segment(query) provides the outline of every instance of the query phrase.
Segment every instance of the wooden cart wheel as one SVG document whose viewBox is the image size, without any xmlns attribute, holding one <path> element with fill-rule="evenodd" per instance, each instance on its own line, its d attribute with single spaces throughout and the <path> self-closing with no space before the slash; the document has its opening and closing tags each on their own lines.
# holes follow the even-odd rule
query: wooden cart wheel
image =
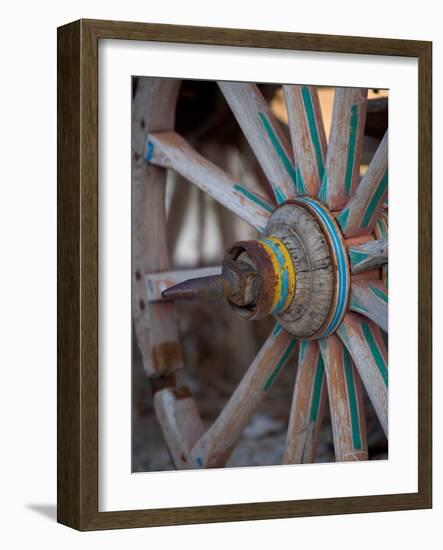
<svg viewBox="0 0 443 550">
<path fill-rule="evenodd" d="M 316 87 L 284 85 L 283 90 L 289 123 L 290 139 L 285 135 L 255 83 L 219 82 L 220 88 L 273 189 L 275 204 L 254 192 L 199 154 L 174 128 L 174 112 L 180 81 L 140 78 L 134 98 L 132 143 L 134 322 L 143 364 L 155 390 L 154 407 L 176 468 L 224 467 L 243 431 L 293 351 L 298 348 L 298 366 L 282 463 L 314 462 L 327 395 L 329 400 L 336 461 L 368 460 L 363 391 L 364 386 L 386 436 L 388 432 L 387 320 L 388 316 L 387 265 L 387 225 L 388 137 L 386 132 L 362 179 L 359 174 L 366 113 L 367 89 L 336 88 L 330 137 L 327 144 Z M 184 367 L 174 314 L 174 299 L 226 298 L 237 316 L 251 320 L 273 315 L 277 323 L 218 418 L 206 432 L 189 388 L 176 385 L 175 371 Z M 164 195 L 167 169 L 172 169 L 257 229 L 260 238 L 233 243 L 221 267 L 171 272 L 166 243 Z"/>
</svg>

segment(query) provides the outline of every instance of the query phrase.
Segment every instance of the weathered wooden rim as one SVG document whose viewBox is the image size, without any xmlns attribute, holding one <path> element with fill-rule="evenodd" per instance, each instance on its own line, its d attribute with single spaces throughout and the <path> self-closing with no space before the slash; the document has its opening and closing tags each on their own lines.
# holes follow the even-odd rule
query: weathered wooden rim
<svg viewBox="0 0 443 550">
<path fill-rule="evenodd" d="M 431 274 L 432 259 L 432 42 L 292 33 L 90 20 L 80 20 L 58 28 L 58 359 L 58 521 L 80 530 L 122 528 L 352 513 L 428 508 L 432 506 L 432 304 Z M 98 141 L 97 112 L 98 40 L 105 39 L 136 40 L 342 53 L 401 56 L 418 58 L 419 72 L 419 270 L 419 394 L 418 493 L 230 505 L 109 512 L 98 512 L 98 376 L 97 253 L 98 247 L 97 198 L 97 179 Z"/>
</svg>

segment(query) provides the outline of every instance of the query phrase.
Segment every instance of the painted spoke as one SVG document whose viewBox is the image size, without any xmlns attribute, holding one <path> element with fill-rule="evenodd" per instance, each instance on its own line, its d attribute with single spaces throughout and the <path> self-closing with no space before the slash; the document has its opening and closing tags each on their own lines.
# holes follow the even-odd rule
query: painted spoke
<svg viewBox="0 0 443 550">
<path fill-rule="evenodd" d="M 231 82 L 218 82 L 219 86 L 265 174 L 272 186 L 277 203 L 281 202 L 296 195 L 296 175 L 289 141 L 284 134 L 278 122 L 274 117 L 256 84 Z"/>
<path fill-rule="evenodd" d="M 149 134 L 146 149 L 145 160 L 153 164 L 172 169 L 204 191 L 234 213 L 262 232 L 274 207 L 266 199 L 251 191 L 239 183 L 218 167 L 203 157 L 188 144 L 181 136 L 174 132 L 166 132 Z"/>
<path fill-rule="evenodd" d="M 351 291 L 349 309 L 358 313 L 370 319 L 386 332 L 388 331 L 388 291 L 384 284 L 380 281 L 363 281 L 353 282 L 351 286 Z"/>
<path fill-rule="evenodd" d="M 379 240 L 374 240 L 360 245 L 348 246 L 348 252 L 350 261 L 351 273 L 356 274 L 387 264 L 388 260 L 388 239 L 381 239 Z"/>
<path fill-rule="evenodd" d="M 346 206 L 337 217 L 337 220 L 341 226 L 346 237 L 351 237 L 360 235 L 369 234 L 373 231 L 387 196 L 388 190 L 388 133 L 387 131 L 356 191 Z"/>
<path fill-rule="evenodd" d="M 258 406 L 264 398 L 281 370 L 288 360 L 296 344 L 295 338 L 288 333 L 277 324 L 221 413 L 214 423 L 196 444 L 192 450 L 193 461 L 200 467 L 221 467 L 225 465 L 231 454 L 234 446 L 253 415 Z"/>
<path fill-rule="evenodd" d="M 347 461 L 368 460 L 365 418 L 361 379 L 348 352 L 336 335 L 331 335 L 326 339 L 320 340 L 320 349 L 324 361 L 327 383 L 336 461 L 340 462 Z"/>
<path fill-rule="evenodd" d="M 319 194 L 319 199 L 328 205 L 331 210 L 336 210 L 344 207 L 356 189 L 359 181 L 360 164 L 363 142 L 366 115 L 367 95 L 367 89 L 357 88 L 337 88 L 335 94 L 331 129 L 328 146 L 326 165 L 326 173 Z"/>
<path fill-rule="evenodd" d="M 284 85 L 283 88 L 295 161 L 297 166 L 297 194 L 306 194 L 315 198 L 318 194 L 325 170 L 326 151 L 327 145 L 326 138 L 317 90 L 315 86 Z"/>
<path fill-rule="evenodd" d="M 190 469 L 195 468 L 190 452 L 191 448 L 202 435 L 204 431 L 203 425 L 195 403 L 188 388 L 184 386 L 179 388 L 165 388 L 155 393 L 154 400 L 154 408 L 166 441 L 174 462 L 177 469 Z"/>
<path fill-rule="evenodd" d="M 355 313 L 348 313 L 338 331 L 339 335 L 352 357 L 381 424 L 387 437 L 388 434 L 388 370 L 387 351 L 381 330 L 369 320 Z"/>
<path fill-rule="evenodd" d="M 283 460 L 283 464 L 308 463 L 314 463 L 315 459 L 323 417 L 326 398 L 326 386 L 324 364 L 316 341 L 301 340 L 300 344 L 297 373 L 289 419 L 289 423 Z"/>
<path fill-rule="evenodd" d="M 189 269 L 152 273 L 145 276 L 147 300 L 151 302 L 162 300 L 161 293 L 165 289 L 193 278 L 205 277 L 220 274 L 222 269 L 221 266 L 216 266 L 212 267 L 208 267 L 195 269 Z"/>
<path fill-rule="evenodd" d="M 387 207 L 384 206 L 374 228 L 374 234 L 377 239 L 388 238 L 388 212 Z M 386 287 L 388 288 L 388 264 L 386 263 L 382 268 L 382 277 Z"/>
</svg>

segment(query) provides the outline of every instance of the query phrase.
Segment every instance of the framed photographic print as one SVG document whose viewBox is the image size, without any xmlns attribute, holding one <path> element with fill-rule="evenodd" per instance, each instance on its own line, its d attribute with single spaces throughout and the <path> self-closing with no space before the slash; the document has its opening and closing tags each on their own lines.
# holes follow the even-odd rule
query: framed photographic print
<svg viewBox="0 0 443 550">
<path fill-rule="evenodd" d="M 80 20 L 58 29 L 58 517 L 61 523 L 84 530 L 427 508 L 431 507 L 431 159 L 431 42 Z"/>
</svg>

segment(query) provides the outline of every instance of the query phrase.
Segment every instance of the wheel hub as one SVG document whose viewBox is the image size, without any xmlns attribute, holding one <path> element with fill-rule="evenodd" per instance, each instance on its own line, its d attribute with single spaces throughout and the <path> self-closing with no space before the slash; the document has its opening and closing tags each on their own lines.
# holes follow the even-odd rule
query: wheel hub
<svg viewBox="0 0 443 550">
<path fill-rule="evenodd" d="M 306 197 L 302 197 L 285 202 L 274 210 L 260 239 L 236 242 L 228 251 L 224 261 L 221 275 L 190 280 L 165 290 L 162 297 L 172 299 L 185 299 L 225 297 L 235 312 L 243 319 L 256 320 L 272 314 L 287 331 L 301 339 L 321 339 L 334 332 L 341 322 L 346 311 L 349 294 L 350 278 L 348 258 L 342 235 L 331 213 L 320 202 Z"/>
</svg>

